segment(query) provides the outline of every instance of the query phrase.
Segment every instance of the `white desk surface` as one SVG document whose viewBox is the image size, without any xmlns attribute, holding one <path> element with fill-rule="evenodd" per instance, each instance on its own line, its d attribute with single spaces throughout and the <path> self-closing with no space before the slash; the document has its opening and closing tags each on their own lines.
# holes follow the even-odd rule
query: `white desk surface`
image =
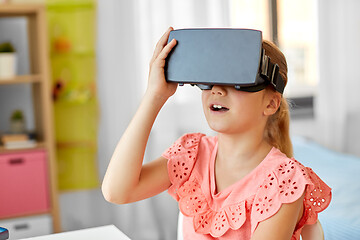
<svg viewBox="0 0 360 240">
<path fill-rule="evenodd" d="M 101 239 L 112 240 L 130 240 L 130 238 L 128 237 L 117 228 L 113 225 L 109 225 L 105 226 L 85 229 L 81 230 L 65 232 L 61 233 L 54 234 L 42 236 L 30 238 L 26 238 L 26 240 L 60 240 L 97 240 Z"/>
</svg>

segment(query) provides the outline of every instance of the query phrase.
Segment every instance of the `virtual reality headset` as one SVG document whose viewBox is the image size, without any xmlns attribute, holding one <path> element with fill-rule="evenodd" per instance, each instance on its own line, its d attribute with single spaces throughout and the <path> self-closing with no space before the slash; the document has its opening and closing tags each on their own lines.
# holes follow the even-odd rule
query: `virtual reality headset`
<svg viewBox="0 0 360 240">
<path fill-rule="evenodd" d="M 279 66 L 271 62 L 270 58 L 262 47 L 262 32 L 257 30 L 243 29 L 181 29 L 171 31 L 168 40 L 169 43 L 172 39 L 177 39 L 177 44 L 166 59 L 165 72 L 167 82 L 175 82 L 180 85 L 189 84 L 198 86 L 200 89 L 205 90 L 211 89 L 213 85 L 220 85 L 233 86 L 238 90 L 250 92 L 260 91 L 270 85 L 274 87 L 276 91 L 283 93 L 285 83 L 279 72 Z"/>
</svg>

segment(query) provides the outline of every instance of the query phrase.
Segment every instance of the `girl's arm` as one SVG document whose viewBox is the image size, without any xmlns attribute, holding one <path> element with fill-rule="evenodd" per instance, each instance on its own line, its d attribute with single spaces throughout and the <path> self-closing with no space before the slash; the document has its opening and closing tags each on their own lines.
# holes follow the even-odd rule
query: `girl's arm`
<svg viewBox="0 0 360 240">
<path fill-rule="evenodd" d="M 106 200 L 114 203 L 121 204 L 137 201 L 157 194 L 165 190 L 170 184 L 167 172 L 167 160 L 162 157 L 143 166 L 143 159 L 148 138 L 154 122 L 160 110 L 169 97 L 175 93 L 178 84 L 166 82 L 164 74 L 165 59 L 176 44 L 176 39 L 167 44 L 168 37 L 172 28 L 169 28 L 159 41 L 156 46 L 153 57 L 150 62 L 150 69 L 148 86 L 143 98 L 137 111 L 129 125 L 117 145 L 110 162 L 102 184 L 102 191 Z"/>
<path fill-rule="evenodd" d="M 283 204 L 277 213 L 268 219 L 264 221 L 259 223 L 251 239 L 252 240 L 261 240 L 265 239 L 270 240 L 290 240 L 297 224 L 300 220 L 303 214 L 303 203 L 305 192 L 298 200 L 292 203 L 287 204 Z"/>
</svg>

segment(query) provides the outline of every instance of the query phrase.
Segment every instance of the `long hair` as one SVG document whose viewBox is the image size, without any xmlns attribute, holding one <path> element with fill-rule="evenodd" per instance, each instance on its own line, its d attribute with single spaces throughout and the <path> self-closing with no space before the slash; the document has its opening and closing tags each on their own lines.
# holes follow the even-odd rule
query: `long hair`
<svg viewBox="0 0 360 240">
<path fill-rule="evenodd" d="M 269 117 L 267 123 L 265 127 L 264 137 L 267 142 L 278 149 L 289 157 L 293 157 L 293 148 L 292 143 L 290 137 L 290 132 L 289 128 L 290 120 L 289 106 L 287 101 L 282 95 L 281 103 L 279 108 L 276 113 Z M 288 80 L 287 75 L 287 63 L 285 57 L 276 45 L 269 41 L 265 40 L 262 43 L 262 47 L 264 48 L 266 53 L 270 58 L 272 62 L 278 64 L 279 68 L 279 73 L 282 77 L 286 84 Z"/>
</svg>

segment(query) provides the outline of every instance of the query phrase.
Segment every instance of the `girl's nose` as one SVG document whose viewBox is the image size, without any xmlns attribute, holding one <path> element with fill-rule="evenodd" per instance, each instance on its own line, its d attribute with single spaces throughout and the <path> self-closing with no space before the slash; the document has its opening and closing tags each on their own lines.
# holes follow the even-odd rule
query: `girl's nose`
<svg viewBox="0 0 360 240">
<path fill-rule="evenodd" d="M 224 96 L 226 95 L 226 89 L 222 86 L 214 85 L 211 90 L 211 92 L 213 95 L 217 95 Z"/>
</svg>

